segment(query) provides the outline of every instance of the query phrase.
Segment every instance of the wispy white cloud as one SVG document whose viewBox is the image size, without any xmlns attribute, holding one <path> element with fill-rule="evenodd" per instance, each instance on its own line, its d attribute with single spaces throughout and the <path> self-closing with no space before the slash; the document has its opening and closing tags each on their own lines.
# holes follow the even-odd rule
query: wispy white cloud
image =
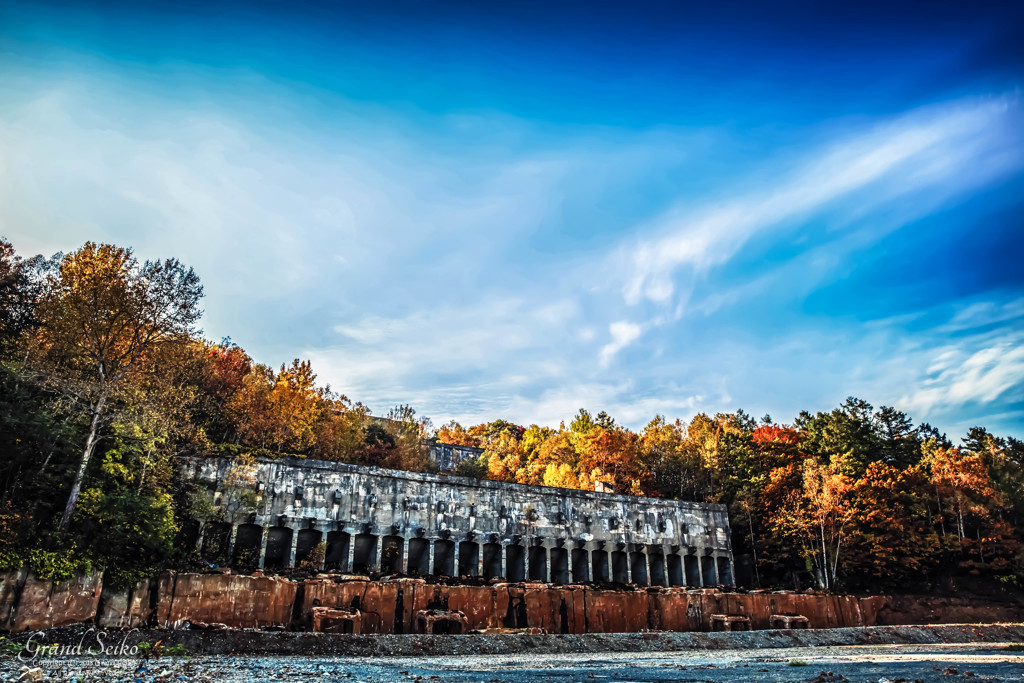
<svg viewBox="0 0 1024 683">
<path fill-rule="evenodd" d="M 614 356 L 620 351 L 638 339 L 643 332 L 643 326 L 626 321 L 617 321 L 609 324 L 609 330 L 611 337 L 611 341 L 601 348 L 599 358 L 602 366 L 606 367 Z"/>
<path fill-rule="evenodd" d="M 913 414 L 926 418 L 936 414 L 949 414 L 969 403 L 987 406 L 1013 391 L 1018 392 L 1024 387 L 1024 332 L 989 336 L 979 347 L 947 346 L 934 350 L 932 359 L 913 391 L 900 399 L 898 404 Z"/>
<path fill-rule="evenodd" d="M 656 302 L 668 301 L 676 291 L 673 275 L 683 265 L 699 271 L 727 262 L 754 235 L 807 217 L 812 213 L 883 180 L 886 186 L 872 196 L 858 196 L 860 205 L 851 210 L 863 214 L 902 195 L 935 186 L 949 179 L 972 185 L 972 179 L 961 172 L 965 164 L 999 152 L 1007 120 L 1019 120 L 1019 99 L 1010 96 L 988 100 L 962 102 L 918 111 L 868 132 L 857 132 L 798 163 L 796 170 L 780 170 L 762 187 L 701 209 L 688 202 L 681 203 L 640 229 L 640 243 L 631 249 L 632 273 L 623 291 L 627 303 L 635 304 L 644 299 Z M 1021 162 L 1019 149 L 1005 163 L 1018 167 Z"/>
</svg>

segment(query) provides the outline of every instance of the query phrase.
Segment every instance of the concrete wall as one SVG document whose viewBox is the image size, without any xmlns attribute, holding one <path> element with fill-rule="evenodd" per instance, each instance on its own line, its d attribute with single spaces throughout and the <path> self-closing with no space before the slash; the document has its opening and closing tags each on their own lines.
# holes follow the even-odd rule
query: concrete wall
<svg viewBox="0 0 1024 683">
<path fill-rule="evenodd" d="M 399 471 L 301 459 L 258 460 L 251 484 L 226 485 L 234 461 L 223 458 L 196 458 L 183 461 L 184 475 L 201 485 L 229 521 L 196 529 L 196 543 L 206 557 L 264 568 L 289 567 L 301 562 L 319 541 L 328 544 L 326 568 L 342 572 L 420 575 L 477 576 L 564 584 L 597 581 L 627 584 L 695 587 L 733 584 L 734 570 L 726 506 L 684 502 Z M 243 488 L 256 507 L 236 506 Z"/>
<path fill-rule="evenodd" d="M 446 444 L 435 441 L 425 441 L 423 445 L 427 447 L 430 459 L 437 467 L 440 472 L 447 474 L 454 473 L 462 463 L 477 459 L 484 453 L 484 449 L 473 447 Z"/>
</svg>

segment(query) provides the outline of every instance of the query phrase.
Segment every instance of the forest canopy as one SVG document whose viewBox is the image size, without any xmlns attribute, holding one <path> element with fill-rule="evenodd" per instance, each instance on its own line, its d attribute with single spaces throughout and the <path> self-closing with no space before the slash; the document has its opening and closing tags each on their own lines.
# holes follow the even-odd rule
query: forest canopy
<svg viewBox="0 0 1024 683">
<path fill-rule="evenodd" d="M 462 465 L 460 474 L 502 481 L 592 490 L 601 484 L 621 493 L 727 504 L 738 565 L 749 586 L 816 587 L 829 590 L 917 590 L 972 578 L 1018 586 L 1024 578 L 1024 443 L 974 426 L 958 442 L 896 409 L 850 398 L 829 412 L 802 412 L 786 424 L 744 413 L 698 414 L 686 422 L 655 415 L 642 430 L 630 430 L 606 413 L 581 409 L 568 424 L 522 426 L 502 419 L 465 427 L 453 421 L 435 430 L 409 406 L 396 406 L 378 420 L 365 406 L 319 382 L 309 361 L 298 359 L 276 366 L 263 365 L 229 340 L 210 342 L 199 331 L 203 290 L 196 273 L 175 259 L 139 262 L 129 248 L 88 243 L 73 253 L 23 259 L 7 241 L 0 244 L 0 571 L 28 564 L 40 577 L 61 580 L 82 569 L 103 568 L 114 585 L 127 585 L 161 567 L 196 567 L 201 558 L 177 539 L 185 521 L 215 519 L 219 513 L 179 475 L 175 460 L 183 456 L 278 457 L 285 455 L 430 472 L 424 440 L 481 448 L 480 458 Z"/>
</svg>

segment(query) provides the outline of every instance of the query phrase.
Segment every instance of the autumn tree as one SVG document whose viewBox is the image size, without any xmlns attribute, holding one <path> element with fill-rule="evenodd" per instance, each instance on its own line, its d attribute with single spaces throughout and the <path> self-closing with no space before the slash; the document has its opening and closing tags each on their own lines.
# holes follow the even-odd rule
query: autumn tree
<svg viewBox="0 0 1024 683">
<path fill-rule="evenodd" d="M 41 291 L 41 282 L 37 272 L 44 270 L 48 264 L 40 257 L 26 260 L 17 255 L 12 245 L 0 237 L 0 353 L 9 352 L 13 344 L 36 323 L 36 307 Z"/>
<path fill-rule="evenodd" d="M 197 276 L 175 259 L 139 263 L 128 248 L 89 243 L 63 258 L 55 272 L 48 277 L 38 306 L 39 328 L 35 339 L 33 363 L 48 384 L 84 408 L 89 426 L 60 526 L 65 530 L 73 511 L 93 453 L 124 392 L 147 368 L 146 361 L 162 345 L 187 343 L 202 312 L 197 308 L 203 292 Z"/>
</svg>

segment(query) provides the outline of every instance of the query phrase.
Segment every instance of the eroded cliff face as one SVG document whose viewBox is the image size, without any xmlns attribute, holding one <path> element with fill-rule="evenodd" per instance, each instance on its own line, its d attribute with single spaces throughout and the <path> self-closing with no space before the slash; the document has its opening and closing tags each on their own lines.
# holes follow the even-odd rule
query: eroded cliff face
<svg viewBox="0 0 1024 683">
<path fill-rule="evenodd" d="M 1024 608 L 1007 604 L 920 597 L 818 595 L 787 593 L 727 593 L 712 589 L 652 588 L 612 590 L 580 585 L 561 586 L 537 583 L 502 583 L 487 585 L 438 585 L 417 578 L 374 581 L 356 577 L 326 575 L 299 581 L 261 575 L 164 573 L 125 592 L 103 590 L 101 574 L 89 574 L 58 584 L 39 580 L 24 570 L 0 577 L 0 630 L 23 631 L 87 622 L 106 628 L 151 626 L 169 629 L 215 627 L 312 631 L 314 610 L 321 607 L 357 616 L 353 631 L 365 634 L 413 633 L 416 629 L 416 614 L 425 611 L 448 611 L 464 615 L 467 627 L 474 630 L 538 629 L 548 633 L 622 633 L 648 631 L 713 631 L 716 615 L 744 617 L 755 630 L 772 628 L 772 615 L 802 615 L 813 629 L 885 624 L 948 623 L 984 616 L 986 621 L 1024 621 Z"/>
</svg>

